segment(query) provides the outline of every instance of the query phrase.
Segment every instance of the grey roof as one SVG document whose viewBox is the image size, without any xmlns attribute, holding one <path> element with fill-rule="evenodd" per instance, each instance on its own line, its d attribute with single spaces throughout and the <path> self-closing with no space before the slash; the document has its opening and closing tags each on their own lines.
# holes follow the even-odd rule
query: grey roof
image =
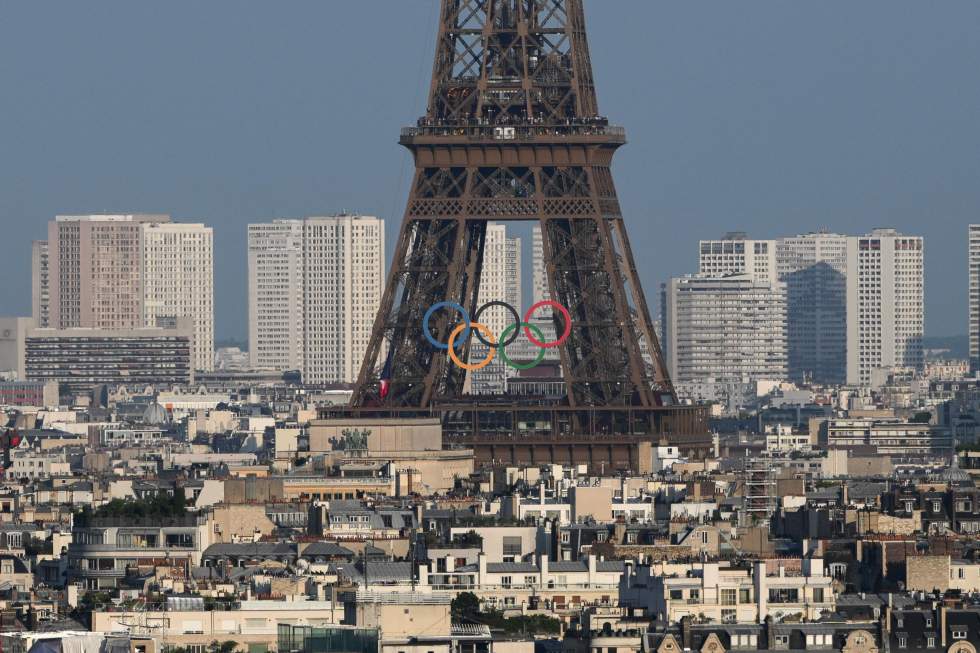
<svg viewBox="0 0 980 653">
<path fill-rule="evenodd" d="M 356 553 L 333 542 L 313 542 L 303 550 L 302 557 L 309 557 L 324 556 L 354 558 Z"/>
<path fill-rule="evenodd" d="M 503 573 L 512 572 L 517 573 L 521 572 L 532 573 L 536 573 L 539 571 L 537 566 L 533 563 L 517 562 L 505 562 L 501 563 L 487 563 L 487 573 Z"/>
<path fill-rule="evenodd" d="M 597 571 L 602 572 L 622 572 L 625 567 L 625 562 L 618 560 L 613 560 L 611 561 L 597 561 L 596 566 Z"/>
<path fill-rule="evenodd" d="M 374 584 L 387 584 L 412 581 L 413 575 L 412 562 L 367 561 L 367 583 Z M 365 584 L 364 564 L 362 560 L 355 563 L 345 563 L 333 565 L 337 574 L 360 584 Z"/>
<path fill-rule="evenodd" d="M 203 553 L 204 556 L 259 556 L 286 556 L 295 555 L 295 545 L 283 542 L 258 542 L 256 543 L 222 543 L 210 545 Z"/>
<path fill-rule="evenodd" d="M 549 571 L 554 572 L 582 572 L 588 570 L 587 564 L 582 561 L 557 561 L 549 563 Z"/>
</svg>

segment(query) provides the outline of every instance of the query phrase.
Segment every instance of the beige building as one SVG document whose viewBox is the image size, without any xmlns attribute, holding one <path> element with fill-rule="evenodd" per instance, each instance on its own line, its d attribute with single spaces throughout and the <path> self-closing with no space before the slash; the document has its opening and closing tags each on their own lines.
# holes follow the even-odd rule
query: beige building
<svg viewBox="0 0 980 653">
<path fill-rule="evenodd" d="M 441 424 L 439 418 L 423 419 L 399 419 L 335 419 L 311 421 L 309 429 L 309 448 L 311 454 L 321 453 L 330 455 L 336 462 L 391 463 L 395 493 L 401 493 L 418 491 L 426 494 L 446 492 L 454 487 L 457 478 L 464 478 L 472 474 L 474 469 L 473 453 L 471 449 L 442 450 Z M 359 479 L 344 479 L 351 483 Z"/>
<path fill-rule="evenodd" d="M 204 611 L 202 598 L 196 603 L 189 599 L 187 609 L 172 609 L 156 611 L 96 611 L 92 613 L 92 632 L 129 632 L 135 635 L 149 635 L 173 647 L 198 647 L 204 651 L 212 641 L 234 641 L 246 649 L 251 645 L 264 645 L 275 651 L 278 641 L 279 624 L 306 625 L 320 627 L 339 623 L 343 618 L 343 606 L 336 607 L 332 601 L 280 601 L 270 600 L 242 601 L 238 610 Z"/>
<path fill-rule="evenodd" d="M 192 358 L 194 370 L 211 371 L 214 367 L 214 334 L 213 229 L 202 224 L 185 224 L 150 222 L 140 225 L 143 251 L 142 269 L 143 281 L 143 326 L 152 327 L 180 318 L 190 319 L 194 336 Z"/>
<path fill-rule="evenodd" d="M 27 333 L 33 326 L 33 318 L 12 317 L 10 318 L 0 318 L 0 376 L 9 374 L 13 375 L 15 380 L 26 380 L 25 350 Z"/>
<path fill-rule="evenodd" d="M 143 292 L 141 276 L 142 259 L 141 225 L 146 222 L 170 222 L 166 215 L 89 215 L 85 216 L 59 216 L 48 225 L 48 263 L 50 302 L 50 324 L 55 328 L 135 329 L 144 326 L 142 304 Z"/>
</svg>

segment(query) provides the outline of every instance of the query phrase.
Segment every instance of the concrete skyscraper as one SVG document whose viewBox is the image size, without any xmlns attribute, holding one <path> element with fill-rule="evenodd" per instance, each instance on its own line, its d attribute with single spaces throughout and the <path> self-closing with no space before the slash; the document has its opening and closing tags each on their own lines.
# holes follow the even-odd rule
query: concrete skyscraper
<svg viewBox="0 0 980 653">
<path fill-rule="evenodd" d="M 49 224 L 48 232 L 50 311 L 50 325 L 54 328 L 135 329 L 144 326 L 143 308 L 141 225 L 148 222 L 170 222 L 166 215 L 87 215 L 83 216 L 59 216 Z"/>
<path fill-rule="evenodd" d="M 846 306 L 847 236 L 819 232 L 778 239 L 776 247 L 777 278 L 786 284 L 787 300 L 787 337 L 790 379 L 797 382 L 808 381 L 829 384 L 843 384 L 846 379 L 846 336 L 847 314 Z"/>
<path fill-rule="evenodd" d="M 147 222 L 140 225 L 143 251 L 142 275 L 143 297 L 143 324 L 147 327 L 156 327 L 174 323 L 178 318 L 189 318 L 193 334 L 192 363 L 194 370 L 209 371 L 214 369 L 214 315 L 213 230 L 206 225 L 162 222 Z"/>
<path fill-rule="evenodd" d="M 251 366 L 258 369 L 267 369 L 283 371 L 302 370 L 304 351 L 304 276 L 303 220 L 277 220 L 270 223 L 248 225 L 249 338 L 249 350 Z"/>
<path fill-rule="evenodd" d="M 969 322 L 968 326 L 971 368 L 975 372 L 980 370 L 980 224 L 970 224 L 968 234 L 969 246 L 969 280 Z"/>
<path fill-rule="evenodd" d="M 50 323 L 50 293 L 48 240 L 39 240 L 32 243 L 32 317 L 36 328 L 47 328 Z"/>
<path fill-rule="evenodd" d="M 678 384 L 708 381 L 721 384 L 738 384 L 764 380 L 779 381 L 785 379 L 787 373 L 785 284 L 756 279 L 750 273 L 717 276 L 698 275 L 676 278 L 664 285 L 661 303 L 665 355 L 672 378 Z"/>
<path fill-rule="evenodd" d="M 342 215 L 294 220 L 281 220 L 249 226 L 249 324 L 251 361 L 257 367 L 285 370 L 298 369 L 307 383 L 353 383 L 357 378 L 383 292 L 385 268 L 383 220 L 374 217 Z"/>
<path fill-rule="evenodd" d="M 880 368 L 903 367 L 920 368 L 923 362 L 924 310 L 924 242 L 922 238 L 903 235 L 892 229 L 878 229 L 867 235 L 847 238 L 847 383 L 865 385 L 871 382 L 872 372 Z"/>
<path fill-rule="evenodd" d="M 521 252 L 522 242 L 519 237 L 508 236 L 506 224 L 489 223 L 487 229 L 477 306 L 494 301 L 506 302 L 512 306 L 522 315 L 522 275 Z M 506 389 L 506 379 L 515 373 L 497 356 L 486 368 L 470 373 L 471 391 L 476 394 L 501 393 Z M 513 322 L 513 318 L 505 309 L 494 307 L 486 310 L 480 319 L 497 338 Z M 486 347 L 474 339 L 471 344 L 471 360 L 482 360 L 486 354 Z M 519 351 L 517 344 L 507 353 Z"/>
<path fill-rule="evenodd" d="M 48 224 L 48 240 L 35 243 L 32 258 L 35 319 L 39 328 L 66 329 L 80 328 L 106 331 L 133 330 L 163 326 L 171 327 L 179 321 L 192 324 L 193 339 L 191 360 L 195 369 L 208 370 L 213 368 L 214 319 L 213 314 L 213 249 L 211 229 L 199 224 L 175 224 L 166 215 L 134 214 L 130 215 L 97 215 L 59 216 Z"/>
</svg>

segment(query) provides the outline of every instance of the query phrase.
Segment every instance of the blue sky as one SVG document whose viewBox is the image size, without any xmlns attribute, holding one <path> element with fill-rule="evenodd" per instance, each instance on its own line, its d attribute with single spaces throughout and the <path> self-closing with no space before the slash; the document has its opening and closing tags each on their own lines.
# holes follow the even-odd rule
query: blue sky
<svg viewBox="0 0 980 653">
<path fill-rule="evenodd" d="M 398 130 L 424 111 L 437 13 L 435 0 L 316 1 L 178 0 L 160 3 L 11 0 L 0 11 L 0 268 L 0 314 L 28 314 L 30 240 L 44 237 L 46 220 L 59 213 L 159 211 L 215 226 L 218 337 L 245 337 L 245 225 L 249 222 L 349 210 L 381 215 L 394 238 L 403 210 L 412 161 L 396 144 Z M 628 129 L 630 144 L 619 153 L 614 172 L 648 299 L 655 304 L 660 281 L 696 269 L 696 240 L 738 229 L 763 238 L 822 228 L 855 233 L 886 225 L 927 237 L 927 333 L 946 336 L 966 332 L 966 225 L 980 220 L 980 38 L 980 4 L 973 0 L 796 1 L 585 0 L 601 111 Z"/>
</svg>

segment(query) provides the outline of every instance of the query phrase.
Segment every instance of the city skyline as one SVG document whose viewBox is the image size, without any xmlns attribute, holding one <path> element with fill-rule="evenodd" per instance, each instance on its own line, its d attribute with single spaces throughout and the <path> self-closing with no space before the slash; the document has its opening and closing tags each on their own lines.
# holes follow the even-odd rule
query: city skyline
<svg viewBox="0 0 980 653">
<path fill-rule="evenodd" d="M 908 2 L 871 2 L 852 9 L 846 26 L 832 7 L 789 8 L 766 2 L 749 9 L 659 6 L 630 1 L 636 20 L 627 25 L 587 4 L 597 81 L 603 99 L 599 110 L 626 128 L 630 143 L 617 158 L 614 172 L 647 294 L 671 277 L 695 272 L 689 260 L 699 241 L 742 229 L 753 238 L 774 238 L 824 227 L 843 233 L 865 233 L 888 226 L 926 238 L 927 335 L 963 335 L 967 332 L 966 225 L 980 220 L 980 192 L 971 181 L 980 165 L 980 136 L 974 126 L 980 95 L 961 83 L 980 62 L 980 47 L 967 27 L 980 18 L 980 7 L 955 1 L 938 10 Z M 109 16 L 65 6 L 65 25 L 50 25 L 52 49 L 0 73 L 0 81 L 25 103 L 13 106 L 0 127 L 9 154 L 0 166 L 0 218 L 11 227 L 0 248 L 7 278 L 25 278 L 31 267 L 31 241 L 44 238 L 44 225 L 57 214 L 100 212 L 163 212 L 182 222 L 204 222 L 215 229 L 216 338 L 246 340 L 246 225 L 251 222 L 349 211 L 375 215 L 398 224 L 407 192 L 409 157 L 396 146 L 397 132 L 424 112 L 422 86 L 432 64 L 430 39 L 405 40 L 401 32 L 431 33 L 435 2 L 392 7 L 385 24 L 375 24 L 370 8 L 299 5 L 285 15 L 265 6 L 243 14 L 221 3 L 201 9 L 197 25 L 185 25 L 179 15 L 128 6 Z M 399 56 L 364 62 L 365 74 L 357 77 L 307 66 L 353 46 L 352 24 L 370 24 Z M 40 28 L 40 13 L 19 5 L 0 29 L 0 50 L 9 61 Z M 7 284 L 0 291 L 6 314 L 29 315 L 32 297 L 26 284 Z M 171 33 L 182 35 L 182 49 L 161 57 L 172 46 L 129 48 L 133 57 L 114 56 L 130 33 L 170 43 Z M 652 68 L 631 60 L 628 44 L 646 29 Z M 219 51 L 208 36 L 211 29 L 228 29 Z M 417 98 L 414 109 L 387 100 L 395 96 Z M 337 101 L 336 87 L 361 108 Z M 256 63 L 252 70 L 233 65 L 244 57 Z M 363 144 L 366 156 L 350 157 L 345 153 Z M 110 28 L 114 39 L 92 38 Z M 66 113 L 63 92 L 74 101 Z M 245 131 L 266 136 L 242 140 Z M 156 20 L 157 31 L 139 29 Z M 616 69 L 634 72 L 626 81 Z M 396 233 L 389 228 L 387 253 Z"/>
</svg>

